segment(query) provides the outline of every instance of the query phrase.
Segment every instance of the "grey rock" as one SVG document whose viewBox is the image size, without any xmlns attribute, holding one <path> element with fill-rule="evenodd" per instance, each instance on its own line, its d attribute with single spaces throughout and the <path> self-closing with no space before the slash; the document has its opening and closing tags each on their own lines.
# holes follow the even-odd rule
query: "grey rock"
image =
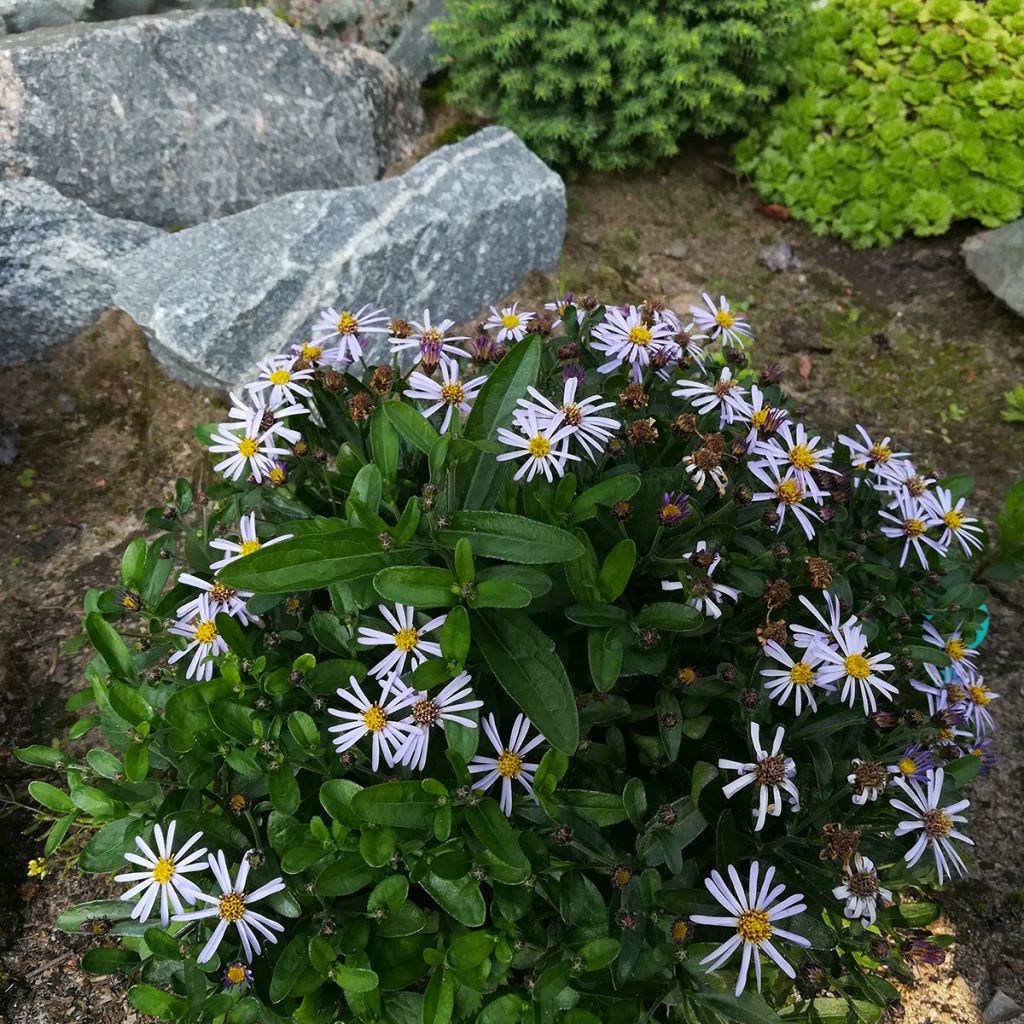
<svg viewBox="0 0 1024 1024">
<path fill-rule="evenodd" d="M 0 0 L 0 37 L 4 36 L 5 32 L 20 33 L 39 28 L 61 26 L 76 22 L 84 18 L 93 6 L 92 0 Z"/>
<path fill-rule="evenodd" d="M 96 0 L 97 12 L 102 19 L 118 19 L 150 14 L 158 8 L 158 0 Z"/>
<path fill-rule="evenodd" d="M 425 81 L 437 68 L 436 60 L 438 45 L 429 25 L 446 17 L 445 0 L 416 0 L 406 19 L 398 36 L 388 50 L 388 56 L 393 63 L 407 71 L 419 81 Z"/>
<path fill-rule="evenodd" d="M 425 307 L 436 316 L 464 320 L 512 289 L 528 271 L 556 265 L 564 236 L 566 211 L 563 181 L 507 130 L 493 126 L 425 158 L 402 176 L 344 190 L 297 192 L 250 210 L 160 238 L 117 265 L 116 301 L 147 333 L 153 353 L 173 374 L 199 384 L 235 384 L 265 355 L 304 338 L 322 307 L 337 306 L 354 309 L 367 302 L 386 308 L 391 315 L 420 320 Z"/>
<path fill-rule="evenodd" d="M 780 273 L 786 270 L 800 266 L 800 260 L 794 253 L 789 243 L 784 240 L 780 240 L 770 245 L 761 247 L 758 252 L 757 257 L 761 263 L 774 273 Z"/>
<path fill-rule="evenodd" d="M 974 235 L 965 240 L 961 250 L 969 270 L 984 286 L 1020 315 L 1024 316 L 1024 218 L 1003 227 Z"/>
<path fill-rule="evenodd" d="M 168 227 L 192 224 L 231 213 L 294 190 L 368 184 L 409 152 L 424 122 L 415 82 L 382 55 L 354 45 L 323 43 L 298 33 L 265 10 L 235 9 L 171 13 L 97 24 L 81 24 L 0 39 L 0 163 L 8 177 L 30 175 L 48 181 L 66 195 L 86 201 L 102 213 Z"/>
<path fill-rule="evenodd" d="M 997 990 L 984 1010 L 983 1017 L 985 1024 L 1005 1024 L 1024 1012 L 1021 1006 L 1016 1003 L 1011 997 L 1001 990 Z"/>
<path fill-rule="evenodd" d="M 47 184 L 34 179 L 0 181 L 0 366 L 34 357 L 52 346 L 68 340 L 94 321 L 102 310 L 112 306 L 112 261 L 163 234 L 148 225 L 103 217 L 80 201 L 68 199 Z"/>
</svg>

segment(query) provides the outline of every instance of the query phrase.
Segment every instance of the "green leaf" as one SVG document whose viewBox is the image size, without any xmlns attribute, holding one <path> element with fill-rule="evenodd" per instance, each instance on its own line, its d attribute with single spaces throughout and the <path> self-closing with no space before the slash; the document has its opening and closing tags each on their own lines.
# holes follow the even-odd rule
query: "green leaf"
<svg viewBox="0 0 1024 1024">
<path fill-rule="evenodd" d="M 601 828 L 616 824 L 628 819 L 621 795 L 592 790 L 580 790 L 560 789 L 550 799 L 557 807 L 569 810 L 597 826 Z"/>
<path fill-rule="evenodd" d="M 352 780 L 346 779 L 333 779 L 323 783 L 320 790 L 320 800 L 323 807 L 334 820 L 349 827 L 358 828 L 363 824 L 363 819 L 352 808 L 352 799 L 362 788 Z"/>
<path fill-rule="evenodd" d="M 469 538 L 474 554 L 479 557 L 488 557 L 521 564 L 545 564 L 571 561 L 583 555 L 584 549 L 577 539 L 567 532 L 556 527 L 525 517 L 497 511 L 459 511 L 451 515 L 449 527 L 436 535 L 437 542 L 448 549 L 454 548 L 459 540 Z"/>
<path fill-rule="evenodd" d="M 454 982 L 451 972 L 443 966 L 435 970 L 425 991 L 422 1009 L 422 1024 L 450 1024 L 453 1018 L 455 993 L 454 992 Z"/>
<path fill-rule="evenodd" d="M 153 953 L 161 957 L 172 960 L 181 960 L 182 956 L 179 946 L 179 941 L 173 936 L 157 927 L 148 927 L 144 934 L 145 943 Z"/>
<path fill-rule="evenodd" d="M 669 602 L 661 602 L 644 606 L 637 617 L 637 624 L 642 627 L 665 631 L 686 632 L 699 629 L 703 623 L 703 617 L 697 609 L 689 605 Z"/>
<path fill-rule="evenodd" d="M 361 529 L 349 529 L 330 534 L 302 536 L 263 548 L 224 567 L 219 574 L 221 581 L 234 588 L 251 590 L 258 594 L 275 594 L 314 589 L 341 582 L 351 582 L 371 577 L 384 568 L 409 561 L 409 554 L 400 550 L 383 551 L 378 538 Z"/>
<path fill-rule="evenodd" d="M 539 337 L 531 336 L 516 344 L 501 360 L 477 395 L 465 425 L 465 436 L 470 439 L 494 439 L 498 428 L 509 425 L 518 400 L 526 394 L 529 386 L 535 384 L 540 365 L 541 343 Z M 489 508 L 495 501 L 506 466 L 485 452 L 476 456 L 463 505 L 470 509 Z M 474 552 L 481 553 L 474 543 Z"/>
<path fill-rule="evenodd" d="M 322 896 L 330 898 L 348 896 L 376 883 L 380 875 L 380 871 L 366 864 L 357 852 L 343 855 L 323 869 L 316 879 L 316 891 Z"/>
<path fill-rule="evenodd" d="M 454 938 L 449 947 L 447 955 L 448 963 L 457 970 L 462 971 L 472 970 L 486 961 L 494 948 L 496 936 L 487 932 L 478 931 L 465 933 Z"/>
<path fill-rule="evenodd" d="M 453 607 L 459 600 L 455 578 L 447 569 L 430 566 L 395 566 L 380 571 L 374 576 L 373 585 L 378 594 L 387 600 L 418 607 Z"/>
<path fill-rule="evenodd" d="M 295 814 L 300 802 L 300 792 L 297 778 L 291 769 L 287 765 L 283 765 L 268 773 L 267 778 L 268 790 L 271 802 L 275 810 L 282 814 L 289 815 Z"/>
<path fill-rule="evenodd" d="M 81 969 L 88 973 L 102 975 L 118 973 L 129 969 L 139 963 L 139 955 L 136 951 L 122 948 L 104 947 L 98 947 L 87 950 L 82 957 L 80 963 Z"/>
<path fill-rule="evenodd" d="M 124 772 L 126 780 L 131 783 L 140 782 L 148 777 L 149 765 L 149 743 L 133 743 L 125 753 Z"/>
<path fill-rule="evenodd" d="M 477 583 L 476 588 L 476 597 L 470 602 L 474 608 L 523 608 L 528 606 L 532 600 L 532 594 L 527 588 L 517 583 L 500 580 L 484 580 Z"/>
<path fill-rule="evenodd" d="M 526 878 L 530 872 L 530 864 L 519 844 L 517 834 L 496 802 L 490 799 L 486 799 L 476 806 L 468 806 L 465 811 L 466 820 L 476 837 L 483 845 L 490 857 L 483 860 L 482 866 L 488 867 L 492 858 L 513 869 L 511 872 L 501 872 L 500 881 L 517 882 Z M 491 871 L 491 875 L 497 875 L 496 871 Z"/>
<path fill-rule="evenodd" d="M 636 561 L 636 543 L 629 539 L 624 539 L 614 546 L 606 557 L 602 565 L 598 580 L 599 591 L 606 602 L 614 602 L 624 591 L 632 574 Z"/>
<path fill-rule="evenodd" d="M 106 663 L 112 675 L 131 680 L 137 680 L 138 674 L 131 654 L 124 641 L 114 628 L 102 616 L 99 612 L 92 612 L 86 616 L 85 628 L 93 645 Z"/>
<path fill-rule="evenodd" d="M 444 658 L 460 666 L 464 664 L 469 652 L 471 635 L 469 618 L 467 610 L 461 606 L 457 606 L 448 613 L 438 632 L 438 641 L 441 647 Z"/>
<path fill-rule="evenodd" d="M 114 683 L 109 688 L 108 694 L 110 705 L 117 715 L 134 726 L 138 726 L 149 719 L 152 710 L 147 701 L 133 688 L 121 683 Z"/>
<path fill-rule="evenodd" d="M 641 485 L 640 476 L 623 474 L 607 478 L 588 488 L 575 499 L 570 507 L 570 523 L 577 524 L 595 516 L 599 506 L 609 507 L 619 501 L 627 500 L 637 493 Z"/>
<path fill-rule="evenodd" d="M 444 879 L 433 873 L 428 871 L 419 882 L 421 886 L 443 910 L 460 923 L 470 928 L 476 928 L 482 926 L 486 918 L 486 909 L 479 882 L 468 875 L 458 879 Z"/>
<path fill-rule="evenodd" d="M 74 810 L 74 805 L 68 793 L 48 783 L 37 780 L 29 783 L 28 788 L 29 793 L 36 802 L 49 809 L 59 813 L 65 814 Z"/>
<path fill-rule="evenodd" d="M 121 565 L 120 575 L 122 585 L 129 588 L 138 589 L 141 585 L 147 552 L 147 544 L 143 538 L 137 537 L 130 542 L 123 555 Z"/>
<path fill-rule="evenodd" d="M 573 691 L 563 664 L 555 651 L 554 642 L 523 613 L 480 612 L 474 615 L 474 635 L 477 645 L 495 676 L 515 703 L 552 746 L 568 754 L 574 754 L 579 741 L 579 722 Z"/>
<path fill-rule="evenodd" d="M 111 822 L 96 832 L 82 850 L 78 860 L 78 866 L 83 872 L 104 873 L 123 868 L 125 863 L 123 857 L 124 851 L 132 848 L 133 840 L 145 831 L 145 824 L 137 819 L 125 817 Z"/>
<path fill-rule="evenodd" d="M 395 404 L 386 402 L 375 411 L 370 421 L 370 440 L 373 459 L 385 482 L 393 482 L 397 475 L 399 455 L 399 435 L 384 410 L 387 404 Z"/>
<path fill-rule="evenodd" d="M 105 918 L 112 922 L 129 919 L 135 903 L 118 900 L 94 900 L 69 907 L 56 919 L 55 926 L 58 930 L 70 934 L 80 934 L 80 928 L 85 921 L 97 918 Z"/>
<path fill-rule="evenodd" d="M 588 660 L 592 678 L 597 689 L 603 692 L 607 692 L 613 689 L 619 677 L 623 662 L 624 654 L 623 644 L 618 638 L 616 629 L 605 630 L 601 629 L 591 629 L 588 633 Z"/>
<path fill-rule="evenodd" d="M 166 1021 L 180 1020 L 188 1013 L 188 1005 L 186 1001 L 170 993 L 146 984 L 130 987 L 127 996 L 128 1000 L 134 1008 L 144 1015 Z"/>
<path fill-rule="evenodd" d="M 400 401 L 387 401 L 381 406 L 379 412 L 382 412 L 400 436 L 421 452 L 429 456 L 439 438 L 438 433 L 418 410 Z"/>
<path fill-rule="evenodd" d="M 395 834 L 391 828 L 384 827 L 365 831 L 360 835 L 359 846 L 360 854 L 369 865 L 375 867 L 383 867 L 389 863 L 397 845 Z"/>
<path fill-rule="evenodd" d="M 354 993 L 364 993 L 372 991 L 379 987 L 378 975 L 371 969 L 351 967 L 343 964 L 336 964 L 334 968 L 336 983 L 346 991 Z"/>
<path fill-rule="evenodd" d="M 517 1024 L 526 1019 L 525 1015 L 527 1008 L 520 996 L 512 994 L 507 994 L 498 997 L 484 1006 L 476 1018 L 476 1024 Z"/>
<path fill-rule="evenodd" d="M 27 747 L 14 749 L 14 753 L 18 760 L 34 767 L 55 768 L 57 764 L 66 757 L 60 748 L 40 745 L 32 745 Z"/>
<path fill-rule="evenodd" d="M 369 787 L 358 792 L 351 798 L 352 811 L 369 823 L 407 829 L 430 830 L 438 805 L 438 798 L 426 792 L 419 781 L 398 781 Z"/>
<path fill-rule="evenodd" d="M 356 499 L 364 505 L 371 515 L 376 516 L 380 505 L 383 484 L 381 470 L 375 465 L 371 463 L 360 468 L 352 482 L 349 492 L 349 497 Z"/>
<path fill-rule="evenodd" d="M 290 939 L 277 956 L 270 982 L 269 993 L 271 1001 L 276 1003 L 285 999 L 308 966 L 308 945 L 309 935 L 305 932 L 299 932 Z"/>
</svg>

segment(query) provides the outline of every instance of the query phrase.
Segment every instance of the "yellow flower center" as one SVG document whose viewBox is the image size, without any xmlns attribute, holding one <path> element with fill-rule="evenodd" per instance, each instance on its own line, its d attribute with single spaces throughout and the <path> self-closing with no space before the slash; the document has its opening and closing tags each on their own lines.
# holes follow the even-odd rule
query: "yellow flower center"
<svg viewBox="0 0 1024 1024">
<path fill-rule="evenodd" d="M 790 678 L 792 683 L 799 686 L 804 686 L 813 684 L 815 677 L 815 670 L 810 666 L 803 662 L 797 662 L 790 668 Z"/>
<path fill-rule="evenodd" d="M 905 757 L 898 762 L 898 767 L 900 771 L 904 776 L 909 777 L 913 775 L 917 770 L 917 764 L 911 757 Z"/>
<path fill-rule="evenodd" d="M 687 940 L 689 933 L 689 928 L 685 920 L 681 919 L 676 919 L 671 926 L 670 932 L 672 940 L 681 944 Z"/>
<path fill-rule="evenodd" d="M 583 412 L 577 404 L 573 403 L 562 407 L 560 411 L 563 417 L 563 421 L 566 425 L 579 426 L 583 419 Z"/>
<path fill-rule="evenodd" d="M 425 343 L 438 343 L 443 340 L 443 336 L 437 328 L 433 327 L 430 327 L 425 329 L 421 335 L 421 341 Z"/>
<path fill-rule="evenodd" d="M 679 506 L 671 502 L 664 504 L 662 511 L 662 516 L 668 518 L 674 518 L 682 515 Z"/>
<path fill-rule="evenodd" d="M 172 858 L 160 858 L 153 867 L 152 876 L 155 881 L 161 884 L 167 884 L 175 874 L 175 869 Z"/>
<path fill-rule="evenodd" d="M 258 453 L 259 447 L 258 443 L 254 438 L 244 437 L 238 442 L 238 449 L 241 455 L 246 458 L 250 458 L 254 456 Z"/>
<path fill-rule="evenodd" d="M 397 648 L 404 652 L 409 652 L 417 645 L 419 637 L 418 631 L 414 628 L 405 628 L 394 634 L 394 641 Z"/>
<path fill-rule="evenodd" d="M 951 741 L 953 738 L 953 729 L 944 727 L 939 729 L 937 733 L 937 737 L 940 741 L 947 742 Z"/>
<path fill-rule="evenodd" d="M 380 732 L 387 726 L 387 718 L 386 714 L 378 705 L 374 704 L 364 712 L 363 717 L 365 727 L 368 732 Z"/>
<path fill-rule="evenodd" d="M 261 545 L 259 541 L 255 539 L 242 541 L 240 545 L 240 553 L 243 557 L 249 555 L 259 550 Z"/>
<path fill-rule="evenodd" d="M 718 310 L 715 315 L 715 321 L 717 325 L 723 328 L 730 328 L 735 324 L 736 320 L 735 316 L 728 310 Z"/>
<path fill-rule="evenodd" d="M 358 322 L 355 316 L 349 311 L 343 311 L 339 317 L 336 326 L 337 330 L 340 334 L 349 335 L 356 333 L 358 330 Z"/>
<path fill-rule="evenodd" d="M 272 384 L 279 385 L 287 384 L 291 379 L 291 375 L 289 371 L 285 369 L 279 369 L 274 371 L 270 374 L 269 379 Z"/>
<path fill-rule="evenodd" d="M 507 778 L 515 778 L 519 776 L 522 770 L 523 760 L 520 756 L 510 751 L 506 750 L 498 757 L 497 768 L 500 776 Z"/>
<path fill-rule="evenodd" d="M 928 811 L 923 815 L 924 830 L 925 834 L 934 839 L 947 837 L 952 830 L 953 826 L 952 818 L 941 810 L 936 808 Z"/>
<path fill-rule="evenodd" d="M 440 719 L 440 711 L 435 702 L 429 699 L 421 699 L 414 704 L 411 710 L 413 720 L 418 724 L 425 727 L 436 725 Z"/>
<path fill-rule="evenodd" d="M 652 332 L 645 327 L 639 325 L 630 329 L 628 336 L 629 341 L 633 344 L 643 348 L 647 346 L 652 340 Z"/>
<path fill-rule="evenodd" d="M 228 982 L 233 985 L 242 985 L 246 980 L 246 973 L 244 965 L 240 963 L 233 963 L 226 969 L 225 976 Z"/>
<path fill-rule="evenodd" d="M 845 658 L 844 667 L 846 674 L 856 679 L 861 680 L 865 679 L 870 675 L 871 671 L 870 666 L 866 658 L 861 654 L 851 654 Z"/>
<path fill-rule="evenodd" d="M 967 688 L 967 694 L 970 701 L 976 705 L 984 706 L 990 704 L 990 698 L 984 688 L 979 686 L 972 686 Z"/>
<path fill-rule="evenodd" d="M 944 514 L 943 519 L 944 524 L 951 530 L 955 531 L 961 528 L 963 524 L 963 518 L 957 511 L 951 510 Z"/>
<path fill-rule="evenodd" d="M 323 353 L 321 347 L 311 343 L 303 344 L 300 355 L 303 360 L 313 362 L 319 360 Z"/>
<path fill-rule="evenodd" d="M 797 469 L 804 470 L 811 470 L 816 464 L 816 457 L 809 447 L 805 445 L 798 444 L 789 451 L 789 457 L 790 461 Z"/>
<path fill-rule="evenodd" d="M 235 595 L 235 590 L 218 581 L 213 584 L 209 594 L 211 602 L 215 604 L 224 604 L 229 602 Z"/>
<path fill-rule="evenodd" d="M 874 461 L 878 463 L 887 463 L 892 456 L 892 451 L 889 446 L 880 444 L 874 444 L 869 450 L 869 457 Z"/>
<path fill-rule="evenodd" d="M 624 889 L 629 883 L 632 877 L 632 873 L 630 869 L 625 867 L 619 867 L 614 870 L 612 877 L 613 884 L 620 889 Z"/>
<path fill-rule="evenodd" d="M 917 518 L 910 518 L 904 521 L 903 528 L 904 534 L 910 538 L 916 538 L 922 536 L 926 531 L 926 524 L 921 520 Z"/>
<path fill-rule="evenodd" d="M 541 435 L 537 435 L 530 439 L 527 450 L 533 458 L 542 458 L 550 454 L 552 447 L 549 439 Z"/>
<path fill-rule="evenodd" d="M 286 481 L 286 471 L 278 466 L 274 466 L 268 475 L 271 483 L 280 486 Z"/>
<path fill-rule="evenodd" d="M 211 644 L 217 639 L 218 633 L 215 623 L 211 620 L 205 620 L 200 622 L 195 626 L 194 635 L 195 639 L 198 643 L 206 645 Z"/>
<path fill-rule="evenodd" d="M 463 386 L 458 382 L 455 382 L 441 386 L 440 391 L 441 398 L 447 403 L 452 404 L 457 404 L 463 402 L 465 396 Z"/>
<path fill-rule="evenodd" d="M 793 505 L 799 503 L 803 498 L 802 490 L 798 483 L 793 479 L 782 481 L 775 489 L 776 495 L 781 502 L 786 505 Z"/>
<path fill-rule="evenodd" d="M 965 656 L 968 649 L 965 643 L 960 638 L 951 638 L 944 646 L 945 651 L 950 658 L 955 661 L 961 661 Z"/>
<path fill-rule="evenodd" d="M 506 314 L 501 317 L 502 326 L 506 329 L 512 329 L 517 328 L 520 324 L 520 316 L 513 314 Z"/>
<path fill-rule="evenodd" d="M 774 931 L 766 912 L 759 910 L 749 910 L 738 916 L 737 929 L 742 939 L 747 943 L 756 945 L 768 940 Z"/>
<path fill-rule="evenodd" d="M 220 897 L 218 911 L 220 918 L 228 922 L 237 922 L 243 918 L 246 911 L 244 894 L 233 892 Z"/>
<path fill-rule="evenodd" d="M 771 407 L 766 405 L 760 409 L 753 412 L 751 416 L 751 423 L 755 428 L 760 429 L 766 424 L 771 412 Z"/>
</svg>

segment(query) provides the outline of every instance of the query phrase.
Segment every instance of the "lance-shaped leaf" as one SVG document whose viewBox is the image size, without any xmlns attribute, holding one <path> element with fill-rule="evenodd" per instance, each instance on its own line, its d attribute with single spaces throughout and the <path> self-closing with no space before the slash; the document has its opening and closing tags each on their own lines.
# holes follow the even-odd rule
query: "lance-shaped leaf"
<svg viewBox="0 0 1024 1024">
<path fill-rule="evenodd" d="M 497 511 L 462 511 L 452 514 L 448 528 L 437 534 L 438 542 L 448 548 L 455 548 L 459 540 L 465 538 L 471 540 L 473 553 L 477 556 L 494 558 L 521 564 L 545 564 L 569 562 L 581 556 L 585 549 L 579 540 L 565 530 L 525 517 Z"/>
</svg>

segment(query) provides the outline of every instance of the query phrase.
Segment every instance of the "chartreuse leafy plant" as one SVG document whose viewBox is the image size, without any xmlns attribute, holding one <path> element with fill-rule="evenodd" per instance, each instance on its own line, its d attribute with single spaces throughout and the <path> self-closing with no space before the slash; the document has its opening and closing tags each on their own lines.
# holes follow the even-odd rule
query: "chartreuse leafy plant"
<svg viewBox="0 0 1024 1024">
<path fill-rule="evenodd" d="M 794 216 L 809 223 L 816 232 L 838 235 L 858 247 L 888 243 L 907 233 L 924 236 L 944 233 L 955 219 L 974 219 L 991 228 L 1020 217 L 1024 198 L 1024 156 L 1019 145 L 1024 132 L 1024 2 L 1016 0 L 831 0 L 816 10 L 795 45 L 790 93 L 736 148 L 736 160 L 765 199 L 787 205 Z"/>
<path fill-rule="evenodd" d="M 888 437 L 859 428 L 827 444 L 788 411 L 776 366 L 756 376 L 746 363 L 752 327 L 726 303 L 708 298 L 682 319 L 659 303 L 613 308 L 565 297 L 539 316 L 515 306 L 497 310 L 474 340 L 450 336 L 451 321 L 405 322 L 375 310 L 326 310 L 310 340 L 264 362 L 223 423 L 199 429 L 217 471 L 202 495 L 182 479 L 171 502 L 145 517 L 154 535 L 127 546 L 118 588 L 87 593 L 82 637 L 95 652 L 69 708 L 79 717 L 63 743 L 20 750 L 23 761 L 51 771 L 29 787 L 50 827 L 42 856 L 115 877 L 122 897 L 68 908 L 57 927 L 95 937 L 81 963 L 87 971 L 125 975 L 137 1010 L 168 1022 L 604 1023 L 878 1021 L 916 960 L 942 958 L 942 942 L 919 931 L 937 915 L 934 886 L 967 870 L 971 844 L 966 783 L 991 762 L 992 699 L 971 644 L 985 615 L 969 561 L 986 540 L 967 506 L 969 478 L 933 479 Z"/>
<path fill-rule="evenodd" d="M 487 0 L 451 0 L 446 18 L 432 26 L 447 56 L 454 100 L 491 116 L 518 133 L 535 152 L 552 165 L 610 170 L 645 164 L 677 153 L 684 133 L 712 136 L 746 127 L 751 117 L 764 109 L 784 80 L 786 68 L 776 55 L 802 21 L 810 0 L 524 0 L 516 5 Z"/>
</svg>

